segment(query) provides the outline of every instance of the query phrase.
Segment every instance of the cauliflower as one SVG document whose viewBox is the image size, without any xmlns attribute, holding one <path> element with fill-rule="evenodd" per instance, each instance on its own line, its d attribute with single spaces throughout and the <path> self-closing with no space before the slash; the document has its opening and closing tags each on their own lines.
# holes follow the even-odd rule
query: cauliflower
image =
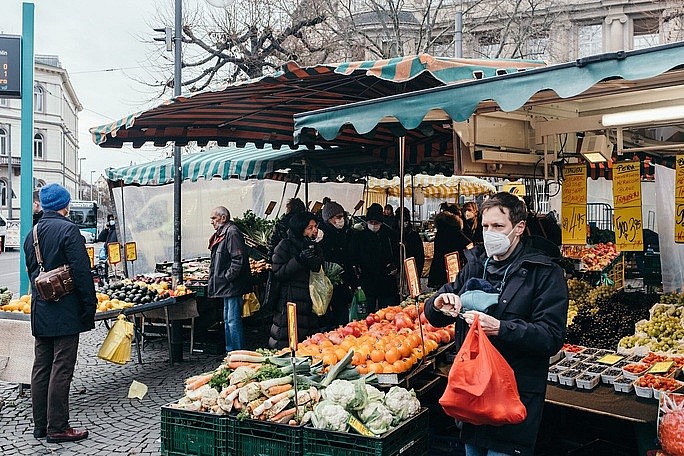
<svg viewBox="0 0 684 456">
<path fill-rule="evenodd" d="M 380 402 L 374 401 L 367 404 L 359 413 L 359 417 L 373 434 L 378 435 L 384 434 L 391 428 L 394 418 L 394 417 L 388 408 Z"/>
<path fill-rule="evenodd" d="M 340 405 L 341 407 L 346 409 L 355 398 L 356 393 L 354 384 L 350 381 L 346 380 L 336 379 L 323 391 L 324 400 L 325 399 Z"/>
<path fill-rule="evenodd" d="M 312 424 L 319 429 L 326 429 L 335 431 L 346 432 L 348 427 L 347 421 L 350 415 L 342 406 L 328 400 L 323 400 L 314 407 L 313 414 L 311 417 Z"/>
<path fill-rule="evenodd" d="M 367 384 L 365 386 L 369 402 L 378 401 L 383 401 L 385 396 L 383 392 L 371 385 Z"/>
<path fill-rule="evenodd" d="M 417 414 L 420 410 L 421 406 L 419 400 L 417 399 L 413 390 L 408 391 L 402 387 L 393 386 L 385 396 L 385 404 L 395 418 L 394 424 L 395 424 Z"/>
</svg>

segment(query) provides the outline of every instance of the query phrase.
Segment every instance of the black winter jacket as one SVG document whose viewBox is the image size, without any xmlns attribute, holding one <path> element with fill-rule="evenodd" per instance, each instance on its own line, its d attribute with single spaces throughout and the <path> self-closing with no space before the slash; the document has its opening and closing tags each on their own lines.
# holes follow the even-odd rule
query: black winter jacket
<svg viewBox="0 0 684 456">
<path fill-rule="evenodd" d="M 365 225 L 362 231 L 354 232 L 352 239 L 351 256 L 351 262 L 358 269 L 359 277 L 359 284 L 366 294 L 373 296 L 394 296 L 398 294 L 397 275 L 388 275 L 391 270 L 398 271 L 398 264 L 399 254 L 398 250 L 399 242 L 397 234 L 383 224 L 378 232 L 372 232 Z"/>
<path fill-rule="evenodd" d="M 211 259 L 208 286 L 208 296 L 214 298 L 220 298 L 242 296 L 251 290 L 249 258 L 243 235 L 234 223 L 229 221 L 215 232 L 210 241 Z"/>
<path fill-rule="evenodd" d="M 436 216 L 435 221 L 436 233 L 434 241 L 434 252 L 428 278 L 428 285 L 432 287 L 440 287 L 447 282 L 446 265 L 445 267 L 444 256 L 449 253 L 458 252 L 460 257 L 462 257 L 466 248 L 472 241 L 465 236 L 459 224 L 458 220 L 454 215 L 447 212 L 441 212 Z"/>
<path fill-rule="evenodd" d="M 297 322 L 298 340 L 302 341 L 319 330 L 319 319 L 312 311 L 312 302 L 309 291 L 309 281 L 310 271 L 319 271 L 323 263 L 322 251 L 319 246 L 306 239 L 301 235 L 296 235 L 290 230 L 287 238 L 282 240 L 275 249 L 272 261 L 272 267 L 274 275 L 280 284 L 279 296 L 270 333 L 269 346 L 273 348 L 282 348 L 286 346 L 288 341 L 287 324 L 287 302 L 294 302 L 297 307 Z M 305 248 L 313 248 L 316 254 L 312 261 L 310 266 L 303 263 L 299 256 Z"/>
<path fill-rule="evenodd" d="M 425 256 L 423 243 L 419 233 L 411 228 L 404 229 L 404 243 L 406 251 L 406 258 L 414 257 L 416 262 L 417 269 L 419 277 L 422 277 L 422 274 L 425 262 Z"/>
<path fill-rule="evenodd" d="M 559 249 L 544 239 L 533 237 L 523 238 L 522 253 L 511 265 L 497 305 L 490 308 L 487 313 L 501 320 L 500 334 L 489 338 L 514 371 L 520 396 L 527 409 L 527 418 L 523 423 L 516 425 L 492 426 L 475 426 L 464 422 L 462 437 L 466 442 L 509 454 L 532 455 L 544 404 L 549 357 L 558 352 L 565 338 L 568 303 L 567 285 L 562 270 L 546 252 L 552 253 L 554 258 L 560 256 Z M 442 293 L 461 293 L 467 280 L 472 277 L 483 277 L 486 255 L 483 248 L 477 247 L 467 252 L 468 261 L 455 282 L 444 285 L 425 305 L 425 314 L 431 324 L 440 327 L 456 321 L 457 340 L 463 341 L 468 328 L 463 319 L 455 320 L 434 308 L 434 298 Z"/>
<path fill-rule="evenodd" d="M 268 242 L 268 251 L 267 256 L 272 263 L 272 259 L 275 249 L 280 242 L 288 236 L 289 224 L 290 218 L 291 220 L 292 213 L 286 213 L 278 220 L 274 226 L 271 236 Z"/>
<path fill-rule="evenodd" d="M 90 263 L 83 238 L 77 226 L 68 218 L 54 211 L 45 210 L 37 225 L 39 245 L 44 263 L 44 269 L 48 271 L 65 264 L 70 265 L 75 286 L 74 291 L 55 302 L 42 301 L 35 288 L 34 282 L 39 272 L 39 265 L 36 258 L 32 230 L 27 237 L 23 245 L 31 286 L 32 297 L 31 308 L 31 320 L 32 334 L 36 337 L 53 337 L 73 335 L 93 329 L 97 301 Z"/>
</svg>

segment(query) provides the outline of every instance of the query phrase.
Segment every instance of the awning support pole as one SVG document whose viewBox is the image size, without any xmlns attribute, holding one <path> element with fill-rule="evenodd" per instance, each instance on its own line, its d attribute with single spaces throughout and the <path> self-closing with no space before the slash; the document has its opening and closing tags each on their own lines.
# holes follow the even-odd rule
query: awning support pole
<svg viewBox="0 0 684 456">
<path fill-rule="evenodd" d="M 404 287 L 404 260 L 406 255 L 404 241 L 404 199 L 405 191 L 404 187 L 405 159 L 405 136 L 398 137 L 399 143 L 399 163 L 400 185 L 400 201 L 399 208 L 400 212 L 399 223 L 400 240 L 399 251 L 399 270 L 400 274 L 399 281 L 399 292 L 403 297 Z"/>
<path fill-rule="evenodd" d="M 305 193 L 305 205 L 308 211 L 309 208 L 309 204 L 308 179 L 308 172 L 307 163 L 306 159 L 303 159 L 304 169 L 304 181 L 305 189 L 304 187 Z"/>
<path fill-rule="evenodd" d="M 174 144 L 174 220 L 173 227 L 174 249 L 174 259 L 172 267 L 172 272 L 174 287 L 183 283 L 182 257 L 181 248 L 181 187 L 182 181 L 181 148 Z M 182 56 L 181 52 L 182 48 L 182 0 L 175 0 L 174 54 L 174 97 L 180 96 L 181 92 L 182 79 L 181 76 Z M 171 358 L 173 363 L 173 355 Z"/>
</svg>

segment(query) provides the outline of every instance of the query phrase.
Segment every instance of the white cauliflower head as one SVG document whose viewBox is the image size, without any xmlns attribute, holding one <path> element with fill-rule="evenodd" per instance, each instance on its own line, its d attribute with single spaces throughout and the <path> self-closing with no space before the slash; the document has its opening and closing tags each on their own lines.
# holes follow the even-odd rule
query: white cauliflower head
<svg viewBox="0 0 684 456">
<path fill-rule="evenodd" d="M 419 413 L 421 406 L 419 400 L 417 399 L 413 390 L 409 391 L 401 387 L 393 386 L 385 396 L 385 404 L 395 417 L 395 424 Z"/>
<path fill-rule="evenodd" d="M 349 413 L 340 405 L 329 400 L 325 400 L 320 402 L 314 407 L 313 414 L 311 417 L 312 423 L 316 428 L 343 432 L 347 431 L 348 425 L 347 421 L 349 417 Z"/>
</svg>

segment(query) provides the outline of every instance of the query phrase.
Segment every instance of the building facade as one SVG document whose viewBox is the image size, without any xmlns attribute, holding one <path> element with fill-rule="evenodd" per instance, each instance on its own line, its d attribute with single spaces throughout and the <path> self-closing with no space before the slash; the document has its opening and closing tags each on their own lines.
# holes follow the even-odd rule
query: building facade
<svg viewBox="0 0 684 456">
<path fill-rule="evenodd" d="M 78 190 L 80 167 L 78 137 L 78 113 L 82 110 L 82 106 L 71 84 L 67 71 L 62 66 L 57 55 L 36 55 L 35 64 L 33 101 L 34 107 L 33 162 L 33 184 L 34 190 L 49 183 L 59 183 L 69 190 L 72 195 L 76 195 Z M 20 166 L 21 100 L 0 98 L 0 214 L 8 218 L 18 218 L 21 168 Z"/>
</svg>

